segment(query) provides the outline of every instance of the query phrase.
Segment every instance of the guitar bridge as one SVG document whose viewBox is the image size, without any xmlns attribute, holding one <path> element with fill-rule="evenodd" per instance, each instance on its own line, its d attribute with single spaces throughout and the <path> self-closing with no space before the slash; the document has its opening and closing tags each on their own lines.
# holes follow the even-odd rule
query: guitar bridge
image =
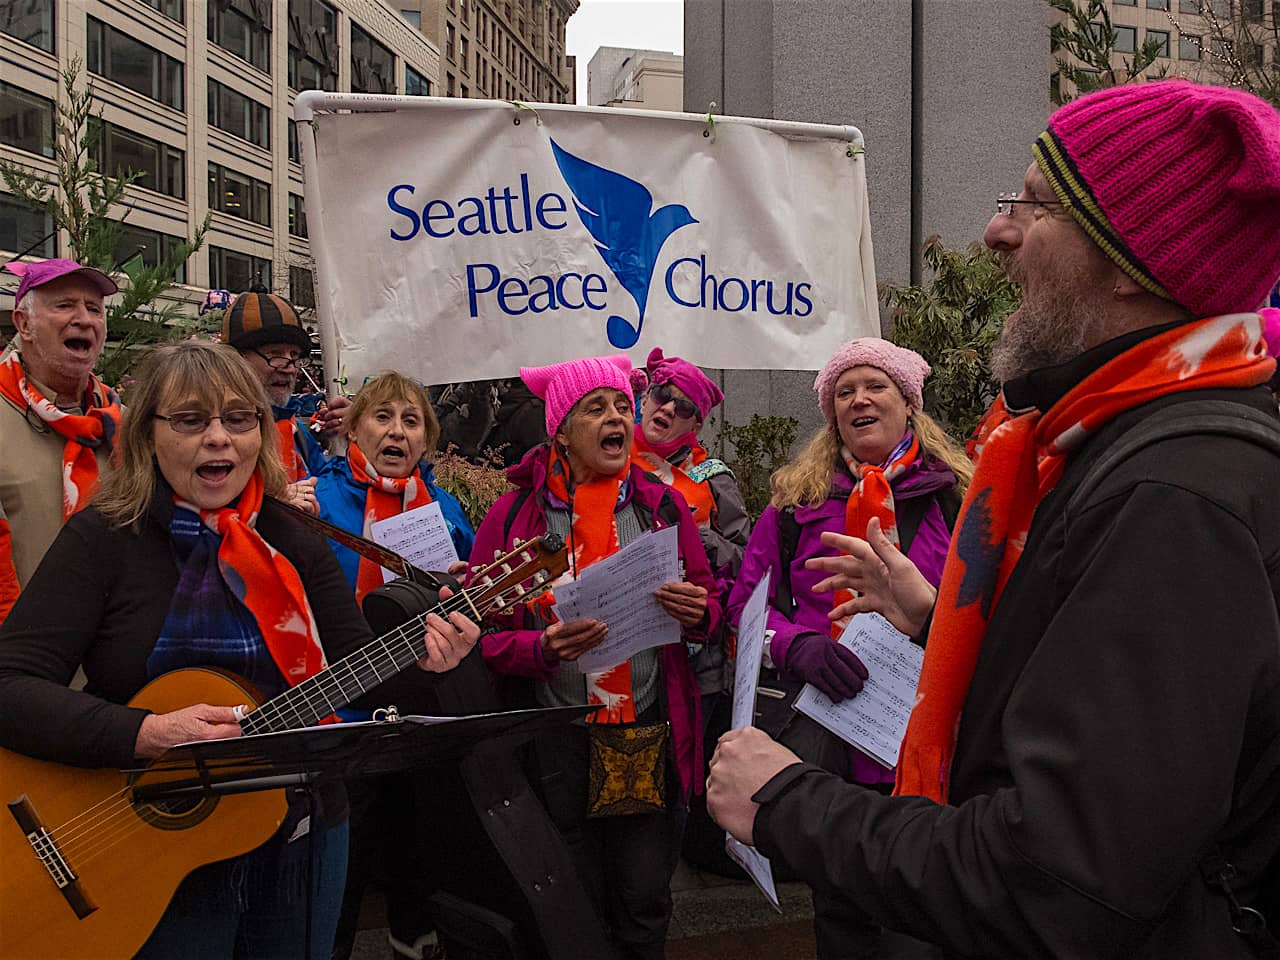
<svg viewBox="0 0 1280 960">
<path fill-rule="evenodd" d="M 34 853 L 79 919 L 83 919 L 98 908 L 89 899 L 75 873 L 62 853 L 52 835 L 39 819 L 28 797 L 24 794 L 6 805 L 30 844 Z"/>
</svg>

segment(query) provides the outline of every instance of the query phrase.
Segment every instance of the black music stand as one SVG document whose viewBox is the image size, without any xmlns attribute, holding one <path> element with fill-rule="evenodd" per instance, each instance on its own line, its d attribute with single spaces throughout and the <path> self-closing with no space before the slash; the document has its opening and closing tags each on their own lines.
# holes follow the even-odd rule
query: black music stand
<svg viewBox="0 0 1280 960">
<path fill-rule="evenodd" d="M 361 722 L 332 724 L 220 740 L 196 741 L 175 746 L 148 766 L 125 772 L 136 774 L 132 787 L 136 800 L 146 802 L 314 785 L 327 780 L 369 776 L 411 769 L 432 761 L 461 758 L 481 741 L 523 739 L 562 728 L 596 710 L 590 706 L 567 706 L 450 717 L 408 716 Z M 191 776 L 174 778 L 173 774 L 187 771 Z"/>
<path fill-rule="evenodd" d="M 278 789 L 302 790 L 314 814 L 314 789 L 325 782 L 408 770 L 438 760 L 461 759 L 482 743 L 522 741 L 536 735 L 561 730 L 598 709 L 591 706 L 565 706 L 450 717 L 392 716 L 382 720 L 333 724 L 219 740 L 197 741 L 175 746 L 147 766 L 125 771 L 134 775 L 131 788 L 137 802 L 191 801 L 202 797 Z M 305 957 L 311 956 L 312 884 L 308 878 Z M 314 854 L 307 859 L 314 869 Z"/>
</svg>

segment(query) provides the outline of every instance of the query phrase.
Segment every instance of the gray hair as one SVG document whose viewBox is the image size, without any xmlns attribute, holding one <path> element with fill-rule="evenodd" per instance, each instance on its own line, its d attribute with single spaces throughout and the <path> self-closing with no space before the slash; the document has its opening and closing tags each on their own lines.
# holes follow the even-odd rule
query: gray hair
<svg viewBox="0 0 1280 960">
<path fill-rule="evenodd" d="M 21 310 L 29 314 L 33 311 L 34 307 L 35 291 L 35 287 L 27 291 L 21 300 L 15 306 L 14 310 Z"/>
</svg>

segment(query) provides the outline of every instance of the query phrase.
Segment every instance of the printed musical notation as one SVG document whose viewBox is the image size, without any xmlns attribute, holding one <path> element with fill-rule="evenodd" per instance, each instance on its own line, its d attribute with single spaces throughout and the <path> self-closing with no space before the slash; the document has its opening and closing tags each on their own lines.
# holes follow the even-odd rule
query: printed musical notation
<svg viewBox="0 0 1280 960">
<path fill-rule="evenodd" d="M 459 559 L 439 504 L 433 502 L 370 524 L 371 536 L 374 541 L 400 555 L 421 570 L 444 571 Z M 394 579 L 399 575 L 383 568 L 384 582 Z"/>
<path fill-rule="evenodd" d="M 661 585 L 679 580 L 678 528 L 670 527 L 641 535 L 614 554 L 585 568 L 576 580 L 558 582 L 555 588 L 556 603 L 553 609 L 560 620 L 594 619 L 607 623 L 609 630 L 606 639 L 575 662 L 583 674 L 601 672 L 624 662 L 642 650 L 681 641 L 680 624 L 659 605 L 654 595 Z"/>
<path fill-rule="evenodd" d="M 888 768 L 896 767 L 901 744 L 914 703 L 924 652 L 877 613 L 861 613 L 852 618 L 839 641 L 856 653 L 868 669 L 869 677 L 860 693 L 846 701 L 835 703 L 809 684 L 796 699 L 794 707 Z"/>
</svg>

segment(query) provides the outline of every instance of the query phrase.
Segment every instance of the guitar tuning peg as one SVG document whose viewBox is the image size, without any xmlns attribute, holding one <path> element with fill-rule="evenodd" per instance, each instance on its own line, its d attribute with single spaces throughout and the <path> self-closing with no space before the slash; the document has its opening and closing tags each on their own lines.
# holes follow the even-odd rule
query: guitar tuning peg
<svg viewBox="0 0 1280 960">
<path fill-rule="evenodd" d="M 520 556 L 523 562 L 532 562 L 534 558 L 531 552 L 527 550 L 521 552 Z"/>
<path fill-rule="evenodd" d="M 508 574 L 512 573 L 512 569 L 509 563 L 505 562 L 501 564 L 501 570 L 504 574 Z"/>
<path fill-rule="evenodd" d="M 493 582 L 491 576 L 485 576 L 479 581 L 482 586 L 488 587 L 492 586 Z"/>
<path fill-rule="evenodd" d="M 526 587 L 522 584 L 515 584 L 514 591 L 517 596 L 522 597 L 526 594 Z"/>
<path fill-rule="evenodd" d="M 500 560 L 504 554 L 503 549 L 499 548 L 494 550 L 494 561 Z"/>
<path fill-rule="evenodd" d="M 535 584 L 540 584 L 545 583 L 549 578 L 549 573 L 545 570 L 539 570 L 534 575 L 533 580 Z"/>
<path fill-rule="evenodd" d="M 507 602 L 501 597 L 497 597 L 492 601 L 495 609 L 500 610 L 504 609 L 507 605 Z"/>
</svg>

